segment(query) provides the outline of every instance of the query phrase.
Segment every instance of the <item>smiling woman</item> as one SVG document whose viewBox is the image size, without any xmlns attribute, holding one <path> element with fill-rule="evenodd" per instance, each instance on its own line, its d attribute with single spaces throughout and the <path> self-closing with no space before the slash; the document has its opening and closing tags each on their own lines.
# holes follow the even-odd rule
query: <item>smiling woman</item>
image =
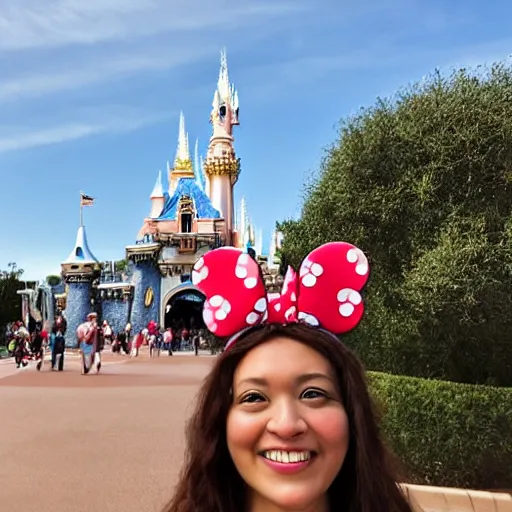
<svg viewBox="0 0 512 512">
<path fill-rule="evenodd" d="M 225 248 L 210 252 L 196 265 L 199 270 L 208 268 L 207 282 L 197 284 L 207 298 L 205 305 L 205 322 L 211 329 L 233 334 L 204 384 L 187 430 L 187 453 L 184 467 L 173 498 L 164 512 L 279 512 L 290 511 L 313 512 L 345 511 L 364 512 L 411 512 L 410 507 L 396 483 L 387 452 L 381 438 L 362 367 L 356 356 L 331 333 L 321 328 L 317 319 L 322 318 L 322 325 L 330 321 L 338 333 L 356 325 L 359 320 L 337 321 L 328 303 L 336 299 L 338 316 L 343 317 L 347 309 L 339 300 L 352 296 L 352 303 L 360 307 L 363 302 L 354 295 L 366 282 L 359 277 L 368 273 L 366 257 L 347 244 L 329 244 L 308 256 L 301 269 L 301 285 L 293 272 L 288 273 L 278 307 L 271 300 L 267 307 L 288 312 L 287 319 L 261 315 L 259 324 L 239 331 L 240 322 L 252 321 L 262 297 L 250 291 L 259 288 L 251 281 L 247 287 L 247 276 L 257 275 L 256 264 L 240 251 Z M 351 277 L 348 266 L 340 275 L 339 269 L 344 257 L 357 276 Z M 322 302 L 305 291 L 304 286 L 321 292 Z M 242 293 L 238 283 L 229 276 L 233 272 L 250 293 Z M 301 316 L 318 326 L 310 326 L 297 319 Z M 237 301 L 228 301 L 227 291 L 234 293 Z M 362 311 L 353 307 L 351 313 L 361 318 Z M 226 306 L 210 314 L 208 307 Z M 321 316 L 327 310 L 329 317 Z"/>
</svg>

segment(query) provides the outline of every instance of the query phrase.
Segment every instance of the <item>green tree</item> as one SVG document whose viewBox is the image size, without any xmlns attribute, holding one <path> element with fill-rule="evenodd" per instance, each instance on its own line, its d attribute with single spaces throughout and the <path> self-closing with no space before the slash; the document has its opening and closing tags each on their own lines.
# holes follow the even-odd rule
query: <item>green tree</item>
<svg viewBox="0 0 512 512">
<path fill-rule="evenodd" d="M 392 99 L 377 101 L 375 105 L 342 122 L 339 138 L 328 150 L 317 179 L 307 187 L 301 218 L 297 221 L 287 221 L 278 225 L 284 235 L 283 254 L 292 265 L 298 266 L 307 253 L 319 244 L 336 240 L 347 240 L 359 246 L 369 256 L 372 273 L 366 296 L 366 317 L 359 328 L 345 338 L 359 353 L 369 368 L 403 374 L 442 378 L 464 382 L 512 385 L 512 68 L 505 64 L 497 64 L 488 69 L 480 68 L 475 73 L 462 69 L 445 78 L 437 72 L 421 82 L 401 91 Z"/>
<path fill-rule="evenodd" d="M 15 262 L 8 263 L 8 270 L 0 270 L 0 340 L 3 341 L 3 335 L 5 331 L 5 326 L 12 321 L 19 320 L 21 313 L 21 300 L 17 292 L 25 287 L 24 283 L 20 279 L 24 271 L 18 268 Z"/>
<path fill-rule="evenodd" d="M 116 272 L 124 272 L 127 270 L 128 262 L 126 259 L 122 259 L 115 262 L 115 266 Z"/>
<path fill-rule="evenodd" d="M 53 286 L 58 286 L 62 281 L 62 280 L 61 276 L 57 275 L 49 275 L 46 277 L 46 281 L 48 285 Z"/>
</svg>

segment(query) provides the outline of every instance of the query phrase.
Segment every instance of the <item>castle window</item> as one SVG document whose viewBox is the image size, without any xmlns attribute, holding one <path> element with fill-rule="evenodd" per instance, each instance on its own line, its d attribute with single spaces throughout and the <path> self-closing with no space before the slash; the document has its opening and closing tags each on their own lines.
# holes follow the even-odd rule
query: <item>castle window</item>
<svg viewBox="0 0 512 512">
<path fill-rule="evenodd" d="M 181 216 L 181 232 L 184 233 L 191 233 L 192 231 L 192 215 L 189 213 L 182 213 Z"/>
<path fill-rule="evenodd" d="M 189 196 L 182 196 L 179 203 L 178 215 L 179 227 L 179 231 L 182 233 L 193 233 L 194 208 L 193 201 Z"/>
</svg>

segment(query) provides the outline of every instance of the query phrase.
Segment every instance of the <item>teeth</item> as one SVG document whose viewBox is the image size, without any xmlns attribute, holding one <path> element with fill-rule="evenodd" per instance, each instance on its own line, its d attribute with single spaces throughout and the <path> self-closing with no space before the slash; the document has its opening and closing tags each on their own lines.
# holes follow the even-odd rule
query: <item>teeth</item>
<svg viewBox="0 0 512 512">
<path fill-rule="evenodd" d="M 307 451 L 303 452 L 290 451 L 292 452 L 284 451 L 273 450 L 269 451 L 265 451 L 262 455 L 266 458 L 272 461 L 282 463 L 294 463 L 306 461 L 311 458 L 311 452 Z"/>
</svg>

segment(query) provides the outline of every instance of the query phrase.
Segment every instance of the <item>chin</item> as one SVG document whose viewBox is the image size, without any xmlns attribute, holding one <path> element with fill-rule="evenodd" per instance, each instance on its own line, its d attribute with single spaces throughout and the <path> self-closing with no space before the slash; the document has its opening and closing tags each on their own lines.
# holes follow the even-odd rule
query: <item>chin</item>
<svg viewBox="0 0 512 512">
<path fill-rule="evenodd" d="M 294 488 L 294 486 L 287 486 L 280 489 L 280 486 L 276 485 L 271 488 L 271 492 L 262 496 L 267 501 L 271 503 L 280 510 L 296 511 L 317 509 L 317 506 L 327 501 L 327 496 L 312 493 L 311 488 Z M 322 510 L 321 506 L 318 510 Z"/>
</svg>

